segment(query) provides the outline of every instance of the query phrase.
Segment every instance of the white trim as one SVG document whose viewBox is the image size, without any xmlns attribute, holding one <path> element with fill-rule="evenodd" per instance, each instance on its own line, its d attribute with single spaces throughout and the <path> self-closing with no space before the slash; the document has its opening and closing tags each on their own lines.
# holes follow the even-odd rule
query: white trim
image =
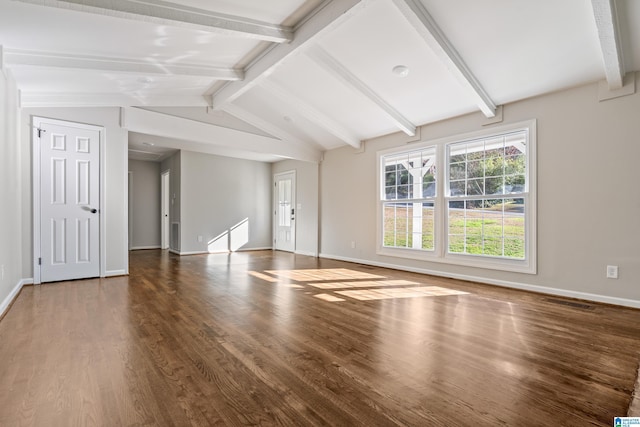
<svg viewBox="0 0 640 427">
<path fill-rule="evenodd" d="M 272 250 L 272 247 L 256 247 L 254 248 L 242 248 L 234 251 L 228 250 L 215 251 L 211 252 L 207 251 L 187 251 L 181 252 L 170 249 L 169 248 L 169 252 L 173 253 L 180 256 L 200 255 L 219 254 L 229 254 L 238 252 L 257 251 L 268 250 Z"/>
<path fill-rule="evenodd" d="M 101 277 L 107 277 L 124 276 L 128 275 L 127 271 L 123 269 L 119 270 L 112 270 L 106 271 L 104 276 Z"/>
<path fill-rule="evenodd" d="M 437 139 L 418 142 L 410 146 L 400 146 L 378 151 L 376 159 L 376 254 L 380 255 L 433 262 L 530 274 L 537 274 L 537 221 L 536 217 L 537 166 L 536 162 L 537 120 L 531 119 Z M 482 138 L 493 135 L 523 130 L 528 130 L 527 158 L 527 194 L 523 197 L 527 200 L 525 213 L 526 223 L 525 247 L 526 260 L 520 260 L 463 254 L 449 254 L 446 250 L 447 210 L 446 184 L 448 179 L 446 175 L 446 144 Z M 436 146 L 436 165 L 439 172 L 436 179 L 437 191 L 435 199 L 435 249 L 431 251 L 411 249 L 384 247 L 382 232 L 382 188 L 382 171 L 381 160 L 383 156 L 428 148 Z M 506 198 L 519 195 L 501 195 Z"/>
<path fill-rule="evenodd" d="M 33 284 L 33 279 L 21 279 L 17 284 L 10 292 L 4 300 L 0 304 L 0 317 L 6 314 L 7 309 L 8 309 L 18 295 L 24 285 Z"/>
<path fill-rule="evenodd" d="M 128 228 L 129 230 L 129 203 L 128 190 L 129 192 L 128 169 L 129 162 L 128 155 L 128 150 L 122 150 L 122 164 L 126 165 L 123 178 L 122 194 L 127 195 L 124 199 L 125 207 L 121 213 L 124 226 L 127 228 L 126 238 L 123 244 L 123 253 L 122 265 L 124 265 L 124 275 L 129 275 L 129 245 L 130 247 Z M 101 219 L 101 236 L 106 236 L 106 191 L 101 191 L 101 204 L 104 215 Z M 101 174 L 100 180 L 106 185 L 106 167 L 102 167 L 102 164 L 106 163 L 106 144 L 101 144 L 101 166 L 100 170 Z M 104 254 L 104 263 L 102 264 L 106 270 L 106 239 L 101 237 L 101 245 L 102 243 L 101 253 Z M 101 277 L 106 277 L 106 271 L 105 276 L 101 275 Z M 104 132 L 106 136 L 106 128 Z"/>
<path fill-rule="evenodd" d="M 640 308 L 640 300 L 636 300 L 589 293 L 522 283 L 502 280 L 492 279 L 484 277 L 451 273 L 434 270 L 417 268 L 400 265 L 353 258 L 321 253 L 320 258 L 332 259 L 342 261 L 385 268 L 454 279 L 467 281 L 538 293 L 540 294 L 553 295 L 590 301 L 634 308 Z"/>
<path fill-rule="evenodd" d="M 37 260 L 41 257 L 41 231 L 40 227 L 41 217 L 40 194 L 40 139 L 37 135 L 37 129 L 42 123 L 93 130 L 99 133 L 99 150 L 100 154 L 99 165 L 99 194 L 100 205 L 98 209 L 100 214 L 99 231 L 100 246 L 99 253 L 99 277 L 106 277 L 106 257 L 105 226 L 106 222 L 105 195 L 105 175 L 106 171 L 105 164 L 106 158 L 105 154 L 106 128 L 99 126 L 36 116 L 31 116 L 32 136 L 32 185 L 33 191 L 32 196 L 33 234 L 32 238 L 33 246 L 33 284 L 41 284 L 41 278 L 40 265 Z M 124 185 L 126 190 L 128 182 Z M 125 157 L 129 154 L 125 151 Z"/>
<path fill-rule="evenodd" d="M 148 246 L 139 246 L 131 247 L 130 251 L 139 250 L 144 250 L 157 249 L 161 249 L 161 246 L 159 245 L 152 245 Z"/>
<path fill-rule="evenodd" d="M 161 230 L 161 240 L 160 249 L 168 249 L 170 245 L 171 221 L 171 217 L 170 213 L 171 209 L 170 202 L 171 198 L 170 185 L 171 174 L 170 169 L 161 172 L 160 176 L 161 198 L 160 218 Z M 168 205 L 168 209 L 165 213 L 165 206 Z M 164 215 L 166 214 L 167 216 L 165 221 Z"/>
<path fill-rule="evenodd" d="M 299 251 L 297 250 L 293 252 L 297 255 L 302 255 L 311 257 L 318 258 L 318 254 L 314 252 L 303 251 Z"/>
<path fill-rule="evenodd" d="M 256 247 L 254 248 L 242 248 L 235 251 L 236 252 L 259 251 L 267 250 L 271 250 L 274 248 L 272 247 Z"/>
</svg>

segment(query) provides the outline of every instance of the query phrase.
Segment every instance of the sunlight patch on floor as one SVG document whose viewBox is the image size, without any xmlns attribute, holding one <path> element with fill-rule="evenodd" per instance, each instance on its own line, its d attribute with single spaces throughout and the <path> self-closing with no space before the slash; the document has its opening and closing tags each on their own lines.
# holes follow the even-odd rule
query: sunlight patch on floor
<svg viewBox="0 0 640 427">
<path fill-rule="evenodd" d="M 267 275 L 259 272 L 253 271 L 249 271 L 248 274 L 254 277 L 267 281 L 271 283 L 275 283 L 279 282 L 279 279 Z"/>
<path fill-rule="evenodd" d="M 333 295 L 324 293 L 326 294 L 317 294 L 313 297 L 317 298 L 330 302 L 335 302 L 346 301 L 345 299 L 337 297 Z"/>
<path fill-rule="evenodd" d="M 402 298 L 411 298 L 431 296 L 467 295 L 467 292 L 460 291 L 434 286 L 428 286 L 426 287 L 416 287 L 404 288 L 382 289 L 353 290 L 339 291 L 335 291 L 335 293 L 359 300 L 376 300 Z"/>
<path fill-rule="evenodd" d="M 348 269 L 340 268 L 338 269 L 314 269 L 292 270 L 269 270 L 264 272 L 279 277 L 302 282 L 326 281 L 333 280 L 362 280 L 383 279 L 386 277 Z"/>
<path fill-rule="evenodd" d="M 357 288 L 366 288 L 388 286 L 399 286 L 418 285 L 421 283 L 405 280 L 388 280 L 384 281 L 369 281 L 347 282 L 340 282 L 318 283 L 309 283 L 309 285 L 320 289 L 334 289 Z"/>
</svg>

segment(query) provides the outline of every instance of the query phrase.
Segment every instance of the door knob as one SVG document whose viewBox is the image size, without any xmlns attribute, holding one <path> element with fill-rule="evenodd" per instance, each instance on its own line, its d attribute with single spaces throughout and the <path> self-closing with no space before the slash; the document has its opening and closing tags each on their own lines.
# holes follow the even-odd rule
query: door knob
<svg viewBox="0 0 640 427">
<path fill-rule="evenodd" d="M 94 208 L 91 208 L 87 206 L 82 206 L 82 209 L 86 211 L 90 212 L 94 214 L 98 212 L 98 210 Z"/>
</svg>

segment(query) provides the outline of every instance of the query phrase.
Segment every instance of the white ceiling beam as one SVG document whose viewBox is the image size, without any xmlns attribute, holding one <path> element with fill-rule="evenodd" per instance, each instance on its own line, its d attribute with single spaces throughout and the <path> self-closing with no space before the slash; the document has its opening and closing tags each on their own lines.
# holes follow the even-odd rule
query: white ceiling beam
<svg viewBox="0 0 640 427">
<path fill-rule="evenodd" d="M 73 93 L 29 92 L 21 91 L 20 104 L 20 108 L 53 107 L 111 107 L 134 106 L 153 106 L 182 107 L 207 106 L 206 99 L 199 95 L 144 95 L 132 93 L 125 94 L 103 93 Z"/>
<path fill-rule="evenodd" d="M 175 27 L 179 27 L 227 35 L 262 40 L 278 43 L 287 43 L 291 41 L 293 36 L 290 28 L 236 16 L 221 14 L 180 4 L 159 0 L 16 0 L 24 3 L 89 13 L 112 17 Z"/>
<path fill-rule="evenodd" d="M 244 77 L 242 70 L 194 65 L 183 65 L 122 58 L 105 57 L 88 55 L 73 55 L 14 49 L 6 49 L 5 58 L 7 66 L 21 66 L 78 69 L 100 71 L 145 74 L 193 76 L 201 76 L 219 80 L 240 80 Z"/>
<path fill-rule="evenodd" d="M 336 1 L 326 0 L 308 16 L 295 30 L 295 36 L 292 42 L 288 44 L 282 44 L 274 46 L 255 61 L 245 68 L 245 77 L 242 81 L 230 82 L 213 94 L 211 104 L 216 109 L 225 104 L 233 101 L 274 72 L 286 59 L 301 52 L 314 41 L 326 34 L 356 14 L 373 0 L 344 0 Z"/>
<path fill-rule="evenodd" d="M 320 150 L 315 141 L 302 141 L 298 138 L 287 131 L 269 121 L 265 120 L 241 107 L 234 104 L 227 104 L 221 109 L 224 111 L 236 117 L 277 138 L 290 144 L 297 145 L 305 148 L 310 147 L 314 150 Z"/>
<path fill-rule="evenodd" d="M 480 83 L 465 63 L 459 54 L 424 6 L 420 0 L 392 0 L 396 7 L 424 40 L 436 55 L 444 64 L 473 98 L 480 109 L 486 117 L 494 117 L 496 113 L 496 106 Z"/>
<path fill-rule="evenodd" d="M 408 135 L 413 137 L 416 133 L 416 126 L 409 120 L 396 110 L 354 74 L 327 52 L 318 45 L 307 51 L 309 57 L 335 77 L 375 104 L 394 124 L 397 127 Z"/>
<path fill-rule="evenodd" d="M 614 0 L 592 0 L 592 6 L 600 43 L 603 59 L 606 78 L 610 90 L 616 90 L 622 88 L 625 72 L 620 37 L 620 33 L 616 8 Z"/>
<path fill-rule="evenodd" d="M 3 45 L 0 45 L 0 72 L 4 75 L 6 76 L 5 71 L 5 55 L 6 55 L 5 51 L 6 51 Z"/>
<path fill-rule="evenodd" d="M 361 145 L 360 139 L 355 136 L 345 127 L 303 100 L 301 98 L 280 85 L 269 81 L 263 81 L 260 87 L 270 92 L 274 96 L 278 98 L 294 110 L 309 120 L 335 136 L 347 144 L 359 149 Z"/>
<path fill-rule="evenodd" d="M 125 107 L 122 111 L 122 127 L 130 131 L 167 138 L 190 141 L 220 148 L 232 148 L 236 150 L 273 155 L 280 157 L 312 162 L 320 162 L 322 153 L 318 150 L 312 150 L 306 147 L 294 146 L 278 139 L 263 136 L 224 127 L 137 108 Z"/>
</svg>

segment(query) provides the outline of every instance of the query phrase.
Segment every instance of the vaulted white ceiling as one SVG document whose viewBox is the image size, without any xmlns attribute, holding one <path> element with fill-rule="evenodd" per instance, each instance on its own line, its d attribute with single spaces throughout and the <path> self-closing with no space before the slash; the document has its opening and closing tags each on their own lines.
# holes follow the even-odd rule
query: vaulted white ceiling
<svg viewBox="0 0 640 427">
<path fill-rule="evenodd" d="M 413 136 L 420 125 L 473 112 L 492 117 L 501 104 L 604 79 L 612 91 L 625 85 L 624 75 L 640 69 L 640 2 L 633 0 L 447 0 L 171 0 L 0 0 L 0 62 L 4 71 L 13 75 L 20 91 L 22 107 L 112 106 L 123 107 L 123 125 L 130 130 L 130 158 L 159 160 L 171 149 L 184 149 L 268 161 L 290 158 L 319 162 L 323 151 L 346 145 L 358 148 L 363 140 L 398 131 Z M 405 76 L 393 70 L 404 66 Z"/>
</svg>

